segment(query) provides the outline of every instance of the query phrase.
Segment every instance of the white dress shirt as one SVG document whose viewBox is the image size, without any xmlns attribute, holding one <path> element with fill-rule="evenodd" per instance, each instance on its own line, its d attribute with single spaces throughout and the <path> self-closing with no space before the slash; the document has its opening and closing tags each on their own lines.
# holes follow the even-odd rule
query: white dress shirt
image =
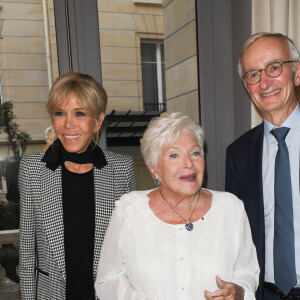
<svg viewBox="0 0 300 300">
<path fill-rule="evenodd" d="M 263 190 L 264 206 L 265 230 L 265 281 L 274 283 L 273 245 L 274 233 L 274 181 L 275 159 L 278 148 L 278 144 L 276 138 L 269 132 L 274 128 L 278 128 L 264 119 L 263 161 L 262 159 Z M 293 207 L 295 242 L 295 255 L 297 279 L 297 285 L 300 285 L 300 208 L 299 173 L 300 139 L 300 105 L 298 104 L 292 113 L 281 126 L 291 128 L 285 140 L 288 148 L 289 154 L 291 175 Z"/>
<path fill-rule="evenodd" d="M 210 191 L 213 193 L 212 206 L 204 218 L 193 223 L 195 228 L 191 231 L 187 231 L 184 224 L 173 225 L 163 222 L 154 214 L 149 205 L 149 191 L 135 191 L 125 195 L 118 201 L 107 231 L 102 249 L 95 286 L 98 297 L 103 300 L 129 299 L 134 300 L 198 300 L 205 299 L 203 291 L 207 290 L 211 292 L 219 289 L 216 284 L 216 275 L 220 276 L 222 280 L 233 282 L 245 288 L 245 299 L 255 299 L 255 293 L 258 283 L 259 269 L 255 247 L 252 241 L 250 227 L 243 203 L 231 193 Z"/>
</svg>

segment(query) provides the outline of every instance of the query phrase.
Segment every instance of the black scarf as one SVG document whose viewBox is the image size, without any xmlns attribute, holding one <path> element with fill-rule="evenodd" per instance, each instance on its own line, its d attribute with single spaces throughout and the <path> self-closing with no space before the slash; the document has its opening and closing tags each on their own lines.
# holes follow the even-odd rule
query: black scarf
<svg viewBox="0 0 300 300">
<path fill-rule="evenodd" d="M 60 140 L 56 139 L 50 146 L 45 153 L 44 157 L 42 158 L 42 162 L 46 162 L 46 167 L 54 171 L 55 170 L 66 161 L 70 161 L 74 163 L 83 164 L 92 163 L 96 168 L 100 169 L 105 166 L 107 162 L 103 153 L 102 149 L 96 145 L 92 141 L 84 153 L 71 153 L 66 151 L 63 146 Z"/>
</svg>

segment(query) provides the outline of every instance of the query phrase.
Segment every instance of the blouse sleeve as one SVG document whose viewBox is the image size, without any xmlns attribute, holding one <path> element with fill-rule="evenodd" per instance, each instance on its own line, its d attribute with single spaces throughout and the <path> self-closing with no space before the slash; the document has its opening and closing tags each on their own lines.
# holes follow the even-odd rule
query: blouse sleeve
<svg viewBox="0 0 300 300">
<path fill-rule="evenodd" d="M 258 286 L 259 274 L 260 270 L 257 258 L 256 249 L 252 240 L 251 231 L 247 215 L 244 209 L 241 218 L 241 238 L 240 249 L 238 259 L 235 265 L 234 272 L 234 278 L 233 282 L 243 287 L 245 291 L 245 300 L 255 300 L 255 292 Z"/>
<path fill-rule="evenodd" d="M 120 239 L 122 226 L 122 215 L 120 207 L 116 207 L 112 215 L 105 237 L 101 252 L 95 285 L 96 295 L 102 300 L 115 300 L 119 299 L 126 300 L 144 300 L 148 297 L 143 293 L 137 291 L 132 287 L 126 274 L 126 272 L 122 264 Z"/>
</svg>

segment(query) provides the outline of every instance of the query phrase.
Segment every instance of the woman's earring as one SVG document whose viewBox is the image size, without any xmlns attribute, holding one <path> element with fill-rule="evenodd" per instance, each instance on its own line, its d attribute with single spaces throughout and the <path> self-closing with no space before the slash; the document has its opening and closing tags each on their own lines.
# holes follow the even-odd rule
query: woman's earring
<svg viewBox="0 0 300 300">
<path fill-rule="evenodd" d="M 157 177 L 155 180 L 156 185 L 159 185 L 160 183 L 159 179 Z"/>
</svg>

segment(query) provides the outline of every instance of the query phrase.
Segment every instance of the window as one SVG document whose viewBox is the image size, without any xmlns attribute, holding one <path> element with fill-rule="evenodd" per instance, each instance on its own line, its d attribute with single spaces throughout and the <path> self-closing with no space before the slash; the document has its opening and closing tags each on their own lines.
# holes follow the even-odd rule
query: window
<svg viewBox="0 0 300 300">
<path fill-rule="evenodd" d="M 164 46 L 162 42 L 146 41 L 141 42 L 141 55 L 142 75 L 143 97 L 144 106 L 144 110 L 151 111 L 165 111 L 165 102 L 166 98 L 165 87 L 165 71 L 164 50 Z"/>
</svg>

